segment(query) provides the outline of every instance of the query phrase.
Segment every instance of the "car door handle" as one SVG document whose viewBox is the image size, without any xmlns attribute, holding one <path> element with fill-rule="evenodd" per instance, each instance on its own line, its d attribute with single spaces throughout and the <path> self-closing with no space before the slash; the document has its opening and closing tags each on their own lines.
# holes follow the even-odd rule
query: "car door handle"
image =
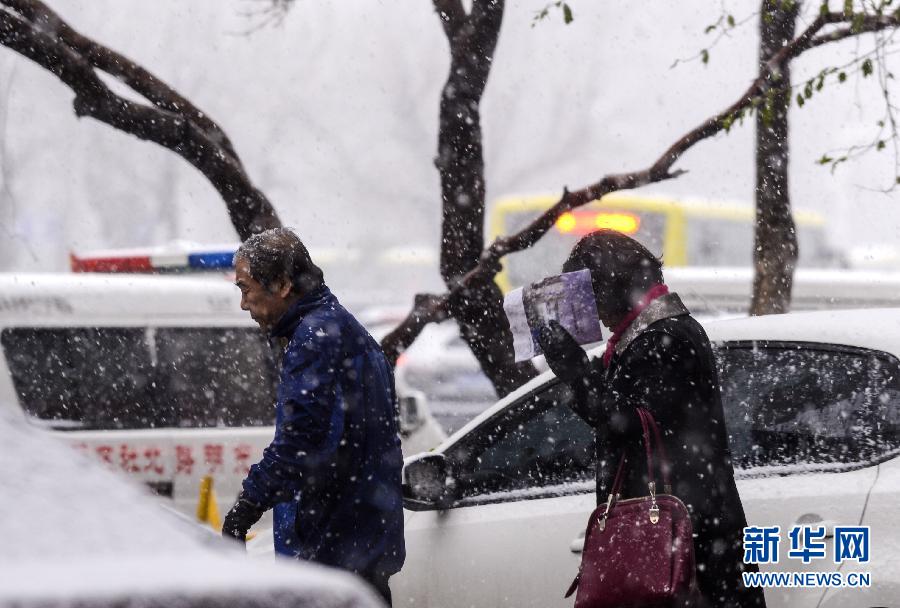
<svg viewBox="0 0 900 608">
<path fill-rule="evenodd" d="M 826 531 L 825 534 L 825 538 L 832 538 L 834 535 L 835 521 L 823 519 L 820 515 L 813 513 L 807 513 L 799 517 L 796 522 L 796 525 L 811 526 L 809 527 L 819 528 L 824 527 Z"/>
<path fill-rule="evenodd" d="M 579 536 L 570 543 L 570 548 L 571 552 L 576 553 L 582 553 L 584 546 L 585 537 L 583 531 Z"/>
</svg>

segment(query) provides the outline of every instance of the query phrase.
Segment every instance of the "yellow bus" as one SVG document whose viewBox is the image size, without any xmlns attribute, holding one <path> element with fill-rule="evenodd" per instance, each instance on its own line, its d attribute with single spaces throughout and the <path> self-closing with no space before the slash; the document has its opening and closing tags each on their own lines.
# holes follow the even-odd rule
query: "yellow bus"
<svg viewBox="0 0 900 608">
<path fill-rule="evenodd" d="M 754 209 L 750 206 L 681 200 L 619 192 L 562 215 L 554 227 L 533 248 L 506 256 L 503 270 L 495 279 L 503 291 L 558 273 L 568 253 L 580 237 L 599 228 L 608 228 L 630 235 L 644 244 L 652 252 L 660 256 L 667 267 L 699 266 L 710 267 L 747 267 L 752 265 Z M 511 196 L 497 201 L 490 211 L 490 239 L 516 233 L 558 201 L 558 195 Z M 797 227 L 800 252 L 799 266 L 808 267 L 835 267 L 840 265 L 839 255 L 827 244 L 824 217 L 816 212 L 795 211 L 794 216 Z"/>
</svg>

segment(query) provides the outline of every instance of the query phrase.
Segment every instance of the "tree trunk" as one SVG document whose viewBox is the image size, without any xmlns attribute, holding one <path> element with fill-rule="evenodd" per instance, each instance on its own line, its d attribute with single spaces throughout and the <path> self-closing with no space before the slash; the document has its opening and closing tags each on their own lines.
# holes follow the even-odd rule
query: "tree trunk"
<svg viewBox="0 0 900 608">
<path fill-rule="evenodd" d="M 268 199 L 251 181 L 231 143 L 221 128 L 203 112 L 151 73 L 125 57 L 78 33 L 40 0 L 0 0 L 0 43 L 37 63 L 55 75 L 76 94 L 73 104 L 77 117 L 89 116 L 140 139 L 154 142 L 178 154 L 202 173 L 224 200 L 231 221 L 241 240 L 268 228 L 280 226 L 280 220 Z M 98 71 L 107 72 L 153 105 L 138 103 L 115 94 L 99 76 Z"/>
<path fill-rule="evenodd" d="M 738 99 L 716 114 L 709 117 L 675 141 L 649 166 L 639 170 L 603 176 L 599 181 L 574 191 L 565 190 L 557 203 L 515 234 L 500 237 L 482 251 L 478 264 L 470 270 L 444 294 L 421 294 L 417 296 L 413 307 L 404 320 L 382 340 L 382 348 L 393 363 L 429 323 L 439 322 L 447 318 L 449 301 L 470 286 L 494 277 L 501 267 L 501 261 L 504 256 L 527 249 L 536 243 L 550 230 L 561 215 L 613 192 L 635 188 L 679 177 L 685 170 L 673 168 L 685 153 L 699 143 L 729 129 L 732 125 L 765 98 L 766 91 L 771 89 L 772 74 L 780 74 L 783 65 L 811 49 L 855 37 L 864 32 L 876 32 L 900 28 L 900 15 L 864 15 L 860 22 L 855 15 L 842 12 L 821 13 L 798 35 L 778 50 Z M 435 0 L 446 31 L 454 21 L 452 12 L 445 12 L 440 7 L 446 5 L 451 9 L 459 3 Z M 827 25 L 841 25 L 830 31 L 824 31 Z"/>
<path fill-rule="evenodd" d="M 442 278 L 450 290 L 469 270 L 477 266 L 484 244 L 485 193 L 483 152 L 479 105 L 488 77 L 504 9 L 504 0 L 475 0 L 470 13 L 466 15 L 460 1 L 434 1 L 450 44 L 451 60 L 449 75 L 442 92 L 440 107 L 438 153 L 435 163 L 440 173 L 442 200 L 442 234 L 440 264 Z M 461 336 L 471 349 L 499 396 L 506 395 L 536 374 L 531 363 L 516 364 L 513 357 L 512 336 L 502 305 L 502 294 L 492 279 L 474 281 L 449 300 L 449 312 L 459 323 Z"/>
<path fill-rule="evenodd" d="M 778 69 L 767 78 L 769 90 L 758 110 L 756 118 L 756 217 L 755 221 L 753 294 L 750 311 L 751 316 L 787 312 L 790 305 L 794 273 L 798 255 L 798 241 L 790 204 L 788 179 L 789 159 L 789 131 L 788 117 L 791 98 L 790 83 L 790 61 L 784 61 Z M 761 74 L 767 71 L 766 63 L 781 49 L 794 38 L 796 20 L 800 3 L 781 0 L 763 0 L 760 13 L 760 45 L 759 62 Z"/>
</svg>

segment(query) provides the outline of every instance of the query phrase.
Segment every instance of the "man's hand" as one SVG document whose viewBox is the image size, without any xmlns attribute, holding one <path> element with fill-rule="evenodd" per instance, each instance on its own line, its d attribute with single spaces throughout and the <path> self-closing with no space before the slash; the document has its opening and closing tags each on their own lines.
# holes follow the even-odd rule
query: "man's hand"
<svg viewBox="0 0 900 608">
<path fill-rule="evenodd" d="M 551 320 L 548 325 L 541 326 L 537 333 L 537 339 L 545 356 L 545 360 L 550 368 L 559 379 L 568 384 L 573 385 L 577 382 L 584 382 L 590 375 L 590 364 L 586 353 L 566 329 L 555 320 Z"/>
<path fill-rule="evenodd" d="M 233 538 L 243 543 L 246 542 L 246 535 L 249 530 L 262 516 L 266 509 L 245 497 L 243 492 L 239 495 L 235 504 L 227 514 L 223 523 L 222 532 L 223 537 L 229 538 Z"/>
</svg>

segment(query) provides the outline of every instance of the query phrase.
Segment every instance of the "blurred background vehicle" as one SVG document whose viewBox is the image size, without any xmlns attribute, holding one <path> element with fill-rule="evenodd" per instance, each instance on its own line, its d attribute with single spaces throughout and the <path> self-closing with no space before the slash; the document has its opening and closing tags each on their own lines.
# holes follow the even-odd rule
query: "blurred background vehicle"
<svg viewBox="0 0 900 608">
<path fill-rule="evenodd" d="M 427 399 L 431 413 L 447 434 L 451 434 L 497 399 L 493 386 L 481 370 L 478 362 L 467 345 L 460 336 L 456 321 L 450 320 L 441 323 L 428 325 L 410 347 L 398 359 L 395 370 L 396 383 L 400 392 L 421 391 Z"/>
<path fill-rule="evenodd" d="M 192 252 L 192 260 L 216 271 L 198 274 L 178 270 L 172 255 L 165 259 L 169 275 L 143 275 L 109 270 L 160 265 L 161 259 L 121 254 L 73 260 L 83 270 L 106 270 L 68 274 L 0 274 L 0 406 L 63 438 L 76 449 L 143 483 L 187 515 L 195 512 L 203 484 L 211 484 L 217 502 L 227 506 L 234 500 L 250 465 L 258 461 L 273 435 L 277 355 L 256 325 L 238 306 L 239 294 L 226 272 L 234 252 L 210 251 L 204 256 Z M 412 391 L 400 396 L 401 443 L 408 454 L 434 447 L 447 436 L 430 415 L 424 395 Z"/>
<path fill-rule="evenodd" d="M 714 268 L 752 268 L 754 209 L 751 205 L 641 195 L 631 192 L 616 192 L 561 216 L 551 230 L 532 248 L 506 256 L 497 281 L 504 291 L 556 274 L 575 243 L 586 234 L 601 228 L 612 229 L 635 238 L 663 260 L 667 268 L 693 267 Z M 847 266 L 841 254 L 828 243 L 825 216 L 809 211 L 795 210 L 800 255 L 798 268 L 838 268 Z M 491 239 L 514 234 L 526 226 L 558 201 L 558 195 L 525 195 L 502 198 L 493 204 L 490 217 Z"/>
<path fill-rule="evenodd" d="M 77 449 L 144 483 L 185 513 L 193 513 L 203 477 L 211 476 L 221 501 L 231 502 L 248 467 L 258 460 L 272 436 L 276 376 L 273 352 L 256 326 L 235 304 L 238 290 L 224 277 L 162 276 L 86 273 L 76 274 L 0 275 L 4 300 L 0 309 L 0 393 L 3 405 L 64 439 Z"/>
</svg>

